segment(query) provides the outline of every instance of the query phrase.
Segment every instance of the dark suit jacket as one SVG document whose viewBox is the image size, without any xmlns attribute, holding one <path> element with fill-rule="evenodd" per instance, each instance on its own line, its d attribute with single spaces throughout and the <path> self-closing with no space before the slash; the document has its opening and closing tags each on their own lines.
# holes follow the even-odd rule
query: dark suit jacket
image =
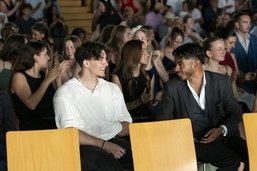
<svg viewBox="0 0 257 171">
<path fill-rule="evenodd" d="M 211 72 L 205 71 L 206 83 L 205 91 L 206 105 L 209 116 L 212 125 L 209 127 L 218 127 L 221 125 L 225 125 L 227 128 L 229 133 L 236 131 L 241 118 L 242 113 L 239 105 L 233 95 L 231 83 L 229 77 L 224 75 Z M 168 81 L 164 88 L 164 93 L 161 102 L 161 107 L 162 109 L 159 115 L 157 116 L 158 120 L 176 119 L 183 118 L 189 118 L 192 113 L 192 109 L 191 104 L 194 99 L 187 85 L 187 81 L 181 80 L 178 76 Z"/>
</svg>

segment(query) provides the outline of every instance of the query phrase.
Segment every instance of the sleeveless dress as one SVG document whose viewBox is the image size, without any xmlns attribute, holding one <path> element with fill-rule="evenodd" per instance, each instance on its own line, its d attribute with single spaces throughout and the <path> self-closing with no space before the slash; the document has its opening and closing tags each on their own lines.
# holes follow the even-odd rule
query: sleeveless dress
<svg viewBox="0 0 257 171">
<path fill-rule="evenodd" d="M 14 107 L 19 120 L 19 126 L 20 130 L 34 130 L 51 129 L 55 129 L 56 127 L 55 121 L 55 117 L 53 105 L 53 98 L 55 91 L 55 90 L 52 84 L 50 84 L 47 89 L 43 97 L 40 102 L 34 110 L 29 109 L 19 98 L 17 95 L 12 93 L 11 95 L 13 102 Z M 26 77 L 27 81 L 32 93 L 33 93 L 39 88 L 42 83 L 44 79 L 45 74 L 44 72 L 40 72 L 41 74 L 41 78 L 36 78 L 32 77 L 29 75 L 24 71 L 21 73 Z"/>
<path fill-rule="evenodd" d="M 131 91 L 129 91 L 129 81 L 126 81 L 123 77 L 121 73 L 116 73 L 121 83 L 122 89 L 123 91 L 124 99 L 126 103 L 131 102 L 139 98 L 145 90 L 147 86 L 145 85 L 145 81 L 143 75 L 141 74 L 137 77 L 135 77 L 131 78 L 130 83 L 131 81 Z M 133 122 L 138 122 L 151 121 L 155 120 L 155 119 L 153 115 L 147 105 L 148 104 L 143 104 L 129 111 L 133 120 Z"/>
</svg>

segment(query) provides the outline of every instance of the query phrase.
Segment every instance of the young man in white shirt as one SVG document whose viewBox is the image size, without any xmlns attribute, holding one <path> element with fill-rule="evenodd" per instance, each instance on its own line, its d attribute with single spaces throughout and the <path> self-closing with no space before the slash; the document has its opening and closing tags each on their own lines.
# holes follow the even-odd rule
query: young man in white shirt
<svg viewBox="0 0 257 171">
<path fill-rule="evenodd" d="M 103 44 L 92 42 L 86 42 L 76 50 L 75 57 L 78 63 L 82 68 L 77 78 L 73 78 L 58 89 L 54 97 L 54 106 L 56 117 L 56 123 L 58 128 L 74 127 L 79 129 L 79 138 L 81 154 L 82 170 L 112 171 L 116 171 L 124 170 L 123 164 L 128 165 L 132 163 L 130 142 L 119 138 L 129 134 L 128 126 L 132 121 L 131 117 L 127 109 L 121 92 L 118 86 L 101 78 L 105 76 L 105 70 L 108 65 L 106 58 L 105 46 Z"/>
</svg>

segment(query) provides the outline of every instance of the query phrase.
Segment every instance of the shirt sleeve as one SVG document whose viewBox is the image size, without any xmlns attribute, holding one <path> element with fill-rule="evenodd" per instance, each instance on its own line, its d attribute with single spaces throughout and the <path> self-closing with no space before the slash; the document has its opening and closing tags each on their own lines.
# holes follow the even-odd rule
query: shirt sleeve
<svg viewBox="0 0 257 171">
<path fill-rule="evenodd" d="M 113 84 L 114 86 L 113 90 L 112 88 L 113 94 L 112 92 L 113 96 L 112 98 L 113 102 L 113 109 L 114 109 L 113 111 L 115 112 L 114 116 L 116 117 L 112 118 L 116 121 L 123 122 L 121 121 L 126 121 L 130 123 L 132 122 L 132 119 L 130 114 L 127 109 L 124 99 L 123 95 L 119 87 Z"/>
<path fill-rule="evenodd" d="M 80 125 L 82 125 L 80 122 L 79 116 L 77 114 L 76 109 L 73 105 L 72 101 L 72 97 L 68 95 L 65 92 L 61 91 L 57 92 L 54 97 L 53 102 L 54 103 L 55 119 L 57 127 L 57 128 L 61 128 L 74 127 L 80 129 Z"/>
</svg>

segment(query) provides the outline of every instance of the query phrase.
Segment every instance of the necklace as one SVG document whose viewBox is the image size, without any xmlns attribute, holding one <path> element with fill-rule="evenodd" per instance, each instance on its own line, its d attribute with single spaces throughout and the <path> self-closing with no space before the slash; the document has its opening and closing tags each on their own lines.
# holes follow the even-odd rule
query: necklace
<svg viewBox="0 0 257 171">
<path fill-rule="evenodd" d="M 85 84 L 82 83 L 80 77 L 78 76 L 77 78 L 79 82 L 81 82 L 87 89 L 91 91 L 92 95 L 96 89 L 96 88 L 98 84 L 98 78 L 97 81 L 93 87 L 94 88 L 91 88 Z"/>
</svg>

